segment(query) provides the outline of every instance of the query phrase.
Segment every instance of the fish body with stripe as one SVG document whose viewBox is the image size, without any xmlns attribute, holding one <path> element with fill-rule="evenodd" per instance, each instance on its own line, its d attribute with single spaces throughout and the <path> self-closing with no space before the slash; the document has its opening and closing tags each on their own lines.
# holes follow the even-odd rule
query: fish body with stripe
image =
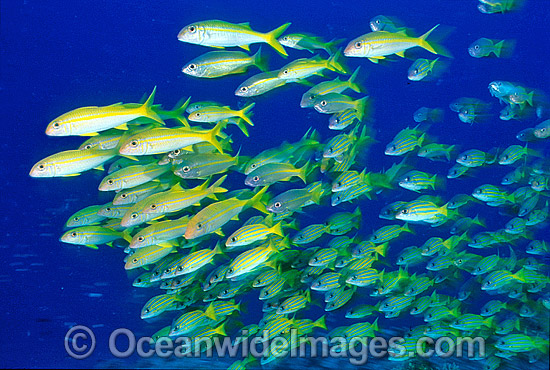
<svg viewBox="0 0 550 370">
<path fill-rule="evenodd" d="M 350 89 L 360 94 L 361 90 L 359 85 L 355 82 L 360 68 L 359 66 L 350 77 L 347 81 L 341 81 L 339 77 L 336 77 L 334 80 L 321 82 L 311 88 L 303 94 L 301 99 L 300 106 L 303 108 L 313 107 L 315 103 L 319 96 L 325 95 L 331 93 L 337 93 L 341 94 L 348 89 Z"/>
<path fill-rule="evenodd" d="M 107 150 L 95 149 L 87 150 L 69 150 L 60 152 L 49 156 L 43 159 L 34 165 L 28 174 L 32 177 L 60 177 L 75 176 L 79 175 L 83 172 L 93 169 L 103 169 L 103 164 L 114 157 L 119 153 L 116 149 Z"/>
<path fill-rule="evenodd" d="M 128 256 L 128 259 L 126 260 L 125 269 L 128 270 L 134 269 L 161 261 L 165 257 L 174 251 L 174 247 L 171 246 L 169 247 L 157 245 L 152 245 L 142 248 L 136 249 L 134 253 Z M 159 280 L 161 275 L 159 272 Z M 161 270 L 164 271 L 164 268 Z"/>
<path fill-rule="evenodd" d="M 169 171 L 171 167 L 166 165 L 164 166 L 160 166 L 155 163 L 145 165 L 139 165 L 129 166 L 121 169 L 108 175 L 103 179 L 98 187 L 100 191 L 113 191 L 131 188 L 144 184 L 152 180 Z"/>
<path fill-rule="evenodd" d="M 60 241 L 71 244 L 84 245 L 97 250 L 97 244 L 105 244 L 121 238 L 130 241 L 128 232 L 118 232 L 112 229 L 100 226 L 91 226 L 83 226 L 72 229 L 66 232 L 61 236 Z"/>
<path fill-rule="evenodd" d="M 126 123 L 138 118 L 144 117 L 164 125 L 163 121 L 153 109 L 153 101 L 156 91 L 156 87 L 144 104 L 123 104 L 119 103 L 103 107 L 94 106 L 78 108 L 66 113 L 55 119 L 48 126 L 45 133 L 49 136 L 95 135 L 99 132 L 118 127 L 127 130 Z"/>
<path fill-rule="evenodd" d="M 164 244 L 167 248 L 166 242 L 184 235 L 189 219 L 187 215 L 175 220 L 169 220 L 157 222 L 143 229 L 133 236 L 129 246 L 134 249 L 141 248 L 155 244 L 160 245 Z"/>
<path fill-rule="evenodd" d="M 255 65 L 263 71 L 265 71 L 264 61 L 261 55 L 261 47 L 256 54 L 251 56 L 243 52 L 237 51 L 216 51 L 208 52 L 192 60 L 182 68 L 182 72 L 188 75 L 201 78 L 214 78 L 221 77 L 231 74 L 245 73 L 249 66 Z"/>
<path fill-rule="evenodd" d="M 188 43 L 220 48 L 238 46 L 248 51 L 250 44 L 257 43 L 267 43 L 275 49 L 280 54 L 286 57 L 287 54 L 283 47 L 277 39 L 288 27 L 292 23 L 286 23 L 272 31 L 267 33 L 263 33 L 252 30 L 249 23 L 243 23 L 235 24 L 220 20 L 206 20 L 192 23 L 186 26 L 179 32 L 177 37 L 179 41 Z"/>
</svg>

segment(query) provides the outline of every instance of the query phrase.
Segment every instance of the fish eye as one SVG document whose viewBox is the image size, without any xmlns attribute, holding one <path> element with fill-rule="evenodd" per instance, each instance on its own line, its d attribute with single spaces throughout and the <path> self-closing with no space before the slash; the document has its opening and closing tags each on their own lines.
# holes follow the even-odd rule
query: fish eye
<svg viewBox="0 0 550 370">
<path fill-rule="evenodd" d="M 183 271 L 183 266 L 178 266 L 177 271 Z"/>
<path fill-rule="evenodd" d="M 196 118 L 197 117 L 200 117 L 201 113 L 195 113 Z"/>
<path fill-rule="evenodd" d="M 174 156 L 175 155 L 179 155 L 180 154 L 180 150 L 178 149 L 177 149 L 173 151 Z"/>
<path fill-rule="evenodd" d="M 111 179 L 109 179 L 108 181 L 107 179 L 107 184 L 111 185 L 115 182 Z"/>
<path fill-rule="evenodd" d="M 480 48 L 480 46 L 479 45 L 475 45 L 474 48 L 475 50 L 479 50 Z"/>
<path fill-rule="evenodd" d="M 226 289 L 221 293 L 224 295 L 228 294 L 229 291 Z"/>
<path fill-rule="evenodd" d="M 40 170 L 44 170 L 45 169 L 45 165 L 44 164 L 40 164 L 39 166 L 38 164 L 38 169 Z"/>
<path fill-rule="evenodd" d="M 285 35 L 283 38 L 284 41 L 287 41 L 288 39 L 287 35 L 286 37 Z"/>
<path fill-rule="evenodd" d="M 203 223 L 197 223 L 196 227 L 197 229 L 201 229 L 203 225 L 201 224 Z"/>
<path fill-rule="evenodd" d="M 462 264 L 463 260 L 462 262 L 462 259 L 458 259 L 456 262 L 459 264 Z"/>
<path fill-rule="evenodd" d="M 320 103 L 320 105 L 324 107 L 325 106 L 327 105 L 327 101 L 326 100 L 322 100 Z"/>
<path fill-rule="evenodd" d="M 187 67 L 191 70 L 193 70 L 197 68 L 196 64 L 191 64 Z"/>
<path fill-rule="evenodd" d="M 395 151 L 396 150 L 396 146 L 394 145 L 393 144 L 390 148 L 390 150 Z"/>
<path fill-rule="evenodd" d="M 328 148 L 327 151 L 328 153 L 332 153 L 333 151 L 333 149 L 332 148 Z"/>
<path fill-rule="evenodd" d="M 317 95 L 315 94 L 313 94 L 309 96 L 310 101 L 311 100 L 314 100 L 315 99 Z"/>
<path fill-rule="evenodd" d="M 409 177 L 405 177 L 404 180 L 405 182 L 409 182 L 410 180 L 410 178 Z"/>
<path fill-rule="evenodd" d="M 55 128 L 58 128 L 60 126 L 59 122 L 54 122 L 52 126 Z"/>
<path fill-rule="evenodd" d="M 476 194 L 482 194 L 483 192 L 483 190 L 481 189 L 477 189 L 476 192 Z"/>
<path fill-rule="evenodd" d="M 278 208 L 282 206 L 281 202 L 276 202 L 275 204 L 274 202 L 274 207 Z"/>
<path fill-rule="evenodd" d="M 241 92 L 245 92 L 249 89 L 245 86 L 244 86 L 240 88 L 240 89 Z"/>
<path fill-rule="evenodd" d="M 135 147 L 139 144 L 138 143 L 136 140 L 132 140 L 134 141 L 131 141 L 130 145 L 133 147 Z"/>
<path fill-rule="evenodd" d="M 111 207 L 107 207 L 105 210 L 108 212 L 112 211 L 111 210 Z"/>
<path fill-rule="evenodd" d="M 193 25 L 188 27 L 188 31 L 191 33 L 194 33 L 196 31 L 196 27 Z"/>
<path fill-rule="evenodd" d="M 252 164 L 251 167 L 251 168 L 255 168 L 257 165 L 256 164 Z"/>
<path fill-rule="evenodd" d="M 122 198 L 126 198 L 127 197 L 127 193 L 123 193 L 119 196 Z"/>
<path fill-rule="evenodd" d="M 468 159 L 468 155 L 464 155 L 462 158 L 463 161 L 464 159 L 464 161 Z"/>
<path fill-rule="evenodd" d="M 338 195 L 335 199 L 338 201 L 342 200 L 341 199 L 340 195 L 339 197 Z"/>
<path fill-rule="evenodd" d="M 188 166 L 184 166 L 182 169 L 183 172 L 188 172 L 190 171 L 190 167 Z"/>
<path fill-rule="evenodd" d="M 419 69 L 414 69 L 413 73 L 416 75 L 416 73 L 417 75 L 419 71 L 417 70 Z"/>
<path fill-rule="evenodd" d="M 406 209 L 401 210 L 402 215 L 403 214 L 407 214 L 408 213 L 408 209 L 404 208 Z"/>
<path fill-rule="evenodd" d="M 148 308 L 144 310 L 146 311 L 144 312 L 149 313 L 150 311 L 150 309 Z"/>
<path fill-rule="evenodd" d="M 431 314 L 428 314 L 427 317 L 430 318 L 434 315 Z"/>
<path fill-rule="evenodd" d="M 254 181 L 256 182 L 260 180 L 259 176 L 254 176 L 253 178 L 253 182 Z"/>
<path fill-rule="evenodd" d="M 138 262 L 138 259 L 136 258 L 135 257 L 132 261 L 134 264 Z"/>
<path fill-rule="evenodd" d="M 358 278 L 358 276 L 357 275 L 353 275 L 352 278 L 352 280 L 357 280 Z"/>
<path fill-rule="evenodd" d="M 288 68 L 287 70 L 286 68 L 283 72 L 283 74 L 288 74 L 289 72 Z"/>
<path fill-rule="evenodd" d="M 389 303 L 385 303 L 384 305 L 385 307 L 389 307 L 390 306 Z"/>
<path fill-rule="evenodd" d="M 85 146 L 84 149 L 87 149 L 85 150 L 90 149 L 93 147 L 89 144 Z"/>
<path fill-rule="evenodd" d="M 70 235 L 73 237 L 76 237 L 77 235 L 77 233 L 76 232 L 72 232 Z"/>
<path fill-rule="evenodd" d="M 493 283 L 491 281 L 487 281 L 486 284 L 486 285 L 490 285 Z"/>
<path fill-rule="evenodd" d="M 399 262 L 403 262 L 404 260 L 404 258 L 403 257 L 399 257 L 398 260 Z"/>
<path fill-rule="evenodd" d="M 505 155 L 500 158 L 503 160 L 508 160 L 508 155 Z"/>
<path fill-rule="evenodd" d="M 156 204 L 152 204 L 151 203 L 150 208 L 154 210 L 155 208 L 156 210 L 157 206 Z"/>
<path fill-rule="evenodd" d="M 134 219 L 138 217 L 138 214 L 136 213 L 132 213 L 131 216 L 132 219 Z"/>
<path fill-rule="evenodd" d="M 168 273 L 170 273 L 170 269 L 168 267 L 164 272 L 167 274 Z"/>
<path fill-rule="evenodd" d="M 362 42 L 356 42 L 355 44 L 355 48 L 361 48 L 362 44 Z"/>
<path fill-rule="evenodd" d="M 237 238 L 236 237 L 232 237 L 231 240 L 231 242 L 236 242 L 237 240 Z"/>
<path fill-rule="evenodd" d="M 74 217 L 73 220 L 73 221 L 77 221 L 80 219 L 78 217 Z"/>
<path fill-rule="evenodd" d="M 143 236 L 140 236 L 136 239 L 141 242 L 145 239 L 144 238 Z"/>
</svg>

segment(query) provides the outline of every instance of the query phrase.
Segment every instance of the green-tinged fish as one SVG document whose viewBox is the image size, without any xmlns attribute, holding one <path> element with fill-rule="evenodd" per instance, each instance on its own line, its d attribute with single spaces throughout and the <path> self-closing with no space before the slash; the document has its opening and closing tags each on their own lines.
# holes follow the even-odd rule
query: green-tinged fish
<svg viewBox="0 0 550 370">
<path fill-rule="evenodd" d="M 96 136 L 92 136 L 79 146 L 78 150 L 85 150 L 94 148 L 103 150 L 107 150 L 112 149 L 117 147 L 120 140 L 126 132 L 119 130 L 113 129 L 103 132 Z"/>
<path fill-rule="evenodd" d="M 127 205 L 136 203 L 144 199 L 153 194 L 169 189 L 172 183 L 171 179 L 165 182 L 160 176 L 159 181 L 151 181 L 137 186 L 132 188 L 124 189 L 116 194 L 113 200 L 113 205 Z"/>
<path fill-rule="evenodd" d="M 324 187 L 317 187 L 312 190 L 309 186 L 303 189 L 291 189 L 276 196 L 269 201 L 266 206 L 267 210 L 276 214 L 282 214 L 286 212 L 292 212 L 300 210 L 303 207 L 313 204 L 320 204 L 320 200 L 325 191 Z"/>
<path fill-rule="evenodd" d="M 48 126 L 45 133 L 50 136 L 61 136 L 82 135 L 95 136 L 98 132 L 107 130 L 112 128 L 127 129 L 126 123 L 140 117 L 144 117 L 161 124 L 165 124 L 160 117 L 153 110 L 153 101 L 156 91 L 156 87 L 144 104 L 137 104 L 131 103 L 127 104 L 117 103 L 112 105 L 99 107 L 95 106 L 79 108 L 64 114 L 52 121 Z"/>
<path fill-rule="evenodd" d="M 328 272 L 323 274 L 313 281 L 311 285 L 311 289 L 322 292 L 341 287 L 341 280 L 343 280 L 342 274 L 334 272 Z"/>
<path fill-rule="evenodd" d="M 266 226 L 268 225 L 262 224 L 255 224 L 241 227 L 230 236 L 225 243 L 226 247 L 232 247 L 248 245 L 257 241 L 266 239 L 270 234 L 275 234 L 283 237 L 285 236 L 282 230 L 282 221 L 271 227 Z"/>
<path fill-rule="evenodd" d="M 125 155 L 149 155 L 169 152 L 195 144 L 203 142 L 207 142 L 211 144 L 221 153 L 223 153 L 223 147 L 216 137 L 220 135 L 221 131 L 225 126 L 226 122 L 219 122 L 215 127 L 210 130 L 198 130 L 185 127 L 171 128 L 154 128 L 150 130 L 143 131 L 130 137 L 122 143 L 119 152 Z"/>
<path fill-rule="evenodd" d="M 164 295 L 159 295 L 152 298 L 146 303 L 142 309 L 141 314 L 141 319 L 147 319 L 155 317 L 167 311 L 173 310 L 177 309 L 178 304 L 181 300 L 178 296 L 172 295 L 162 294 Z"/>
<path fill-rule="evenodd" d="M 398 181 L 398 185 L 403 188 L 409 190 L 417 192 L 431 188 L 433 190 L 435 190 L 438 179 L 437 175 L 432 175 L 421 171 L 413 170 L 403 175 Z"/>
<path fill-rule="evenodd" d="M 250 97 L 254 96 L 261 95 L 279 87 L 283 86 L 289 81 L 278 77 L 279 70 L 271 71 L 257 74 L 249 78 L 242 83 L 238 86 L 234 93 L 237 96 L 246 97 Z"/>
<path fill-rule="evenodd" d="M 352 109 L 356 112 L 358 121 L 362 121 L 369 97 L 368 95 L 360 99 L 355 100 L 350 97 L 349 96 L 337 93 L 327 93 L 327 94 L 320 96 L 314 101 L 314 106 L 315 110 L 320 113 L 329 114 L 340 112 L 350 109 Z"/>
<path fill-rule="evenodd" d="M 408 71 L 408 79 L 412 81 L 419 81 L 424 79 L 428 77 L 433 77 L 436 71 L 435 68 L 437 62 L 438 62 L 439 58 L 434 59 L 436 60 L 431 60 L 419 58 L 412 64 Z"/>
<path fill-rule="evenodd" d="M 514 203 L 514 196 L 510 195 L 496 186 L 489 184 L 485 184 L 478 187 L 472 192 L 472 196 L 477 199 L 484 202 L 490 206 L 498 206 L 508 203 L 506 202 Z"/>
<path fill-rule="evenodd" d="M 83 172 L 93 169 L 103 170 L 103 164 L 114 157 L 119 153 L 117 149 L 106 150 L 96 149 L 90 149 L 88 150 L 69 150 L 60 152 L 47 157 L 35 164 L 30 171 L 29 175 L 32 177 L 62 177 L 75 176 L 79 175 Z"/>
<path fill-rule="evenodd" d="M 407 36 L 405 32 L 397 32 L 377 31 L 368 33 L 353 40 L 348 44 L 344 51 L 344 55 L 350 57 L 365 57 L 375 63 L 389 55 L 395 54 L 401 57 L 405 56 L 404 52 L 408 49 L 418 46 L 427 50 L 432 53 L 447 56 L 448 54 L 441 46 L 437 45 L 433 42 L 429 42 L 425 39 L 440 25 L 437 25 L 419 37 L 413 37 Z"/>
<path fill-rule="evenodd" d="M 144 184 L 155 179 L 168 171 L 172 168 L 166 165 L 164 166 L 160 166 L 155 163 L 145 165 L 135 165 L 126 167 L 108 175 L 103 179 L 98 187 L 100 191 L 113 191 L 131 188 Z"/>
<path fill-rule="evenodd" d="M 298 232 L 292 239 L 291 243 L 298 245 L 308 244 L 314 241 L 322 236 L 328 230 L 328 226 L 323 224 L 313 224 L 309 225 Z"/>
<path fill-rule="evenodd" d="M 124 239 L 129 242 L 131 238 L 128 231 L 118 232 L 112 229 L 99 226 L 82 226 L 66 232 L 61 236 L 60 241 L 71 244 L 84 245 L 93 249 L 98 249 L 97 244 L 106 244 L 118 239 Z"/>
<path fill-rule="evenodd" d="M 491 53 L 498 58 L 502 56 L 508 56 L 513 52 L 514 44 L 513 40 L 494 40 L 486 38 L 480 38 L 472 43 L 468 48 L 468 53 L 473 57 L 478 58 L 487 57 L 491 56 Z"/>
<path fill-rule="evenodd" d="M 248 174 L 245 180 L 245 184 L 249 186 L 256 187 L 270 185 L 276 182 L 288 180 L 295 176 L 300 178 L 306 184 L 306 174 L 311 169 L 307 161 L 301 168 L 297 168 L 293 165 L 289 163 L 269 163 L 257 168 Z"/>
<path fill-rule="evenodd" d="M 237 74 L 246 72 L 249 66 L 255 65 L 261 70 L 265 72 L 266 68 L 265 64 L 265 60 L 261 55 L 261 47 L 257 53 L 251 56 L 243 52 L 235 51 L 216 51 L 208 52 L 194 59 L 188 63 L 182 68 L 182 72 L 195 77 L 206 78 L 213 78 L 225 76 L 231 74 Z"/>
<path fill-rule="evenodd" d="M 267 43 L 275 49 L 280 54 L 286 57 L 287 53 L 277 39 L 292 23 L 287 23 L 268 33 L 262 33 L 252 30 L 248 22 L 244 23 L 235 24 L 219 20 L 208 20 L 193 23 L 186 26 L 178 33 L 178 40 L 183 42 L 219 48 L 237 46 L 249 51 L 249 45 L 255 43 Z"/>
<path fill-rule="evenodd" d="M 169 334 L 171 336 L 178 336 L 188 334 L 192 332 L 196 329 L 200 327 L 207 326 L 215 326 L 216 320 L 213 310 L 209 307 L 206 312 L 201 310 L 196 310 L 184 313 L 173 321 Z"/>
<path fill-rule="evenodd" d="M 337 77 L 331 81 L 324 81 L 319 83 L 311 88 L 306 92 L 302 96 L 301 100 L 300 105 L 303 108 L 313 107 L 319 96 L 324 95 L 331 93 L 337 93 L 341 94 L 348 89 L 350 89 L 358 93 L 362 92 L 361 91 L 361 87 L 355 82 L 360 68 L 359 66 L 350 77 L 347 81 L 341 81 L 339 77 Z"/>
<path fill-rule="evenodd" d="M 185 179 L 202 179 L 207 178 L 213 175 L 225 172 L 231 167 L 237 165 L 240 159 L 238 155 L 234 157 L 228 155 L 215 153 L 203 153 L 199 154 L 189 154 L 183 157 L 182 161 L 175 166 L 174 174 Z"/>
<path fill-rule="evenodd" d="M 157 222 L 154 223 L 135 234 L 132 239 L 129 246 L 131 248 L 141 248 L 155 244 L 167 247 L 171 246 L 170 241 L 183 235 L 186 229 L 189 218 L 187 215 L 175 220 L 169 220 Z"/>
<path fill-rule="evenodd" d="M 307 78 L 313 75 L 318 75 L 322 76 L 322 71 L 326 69 L 344 74 L 348 73 L 347 69 L 343 66 L 339 60 L 342 54 L 338 51 L 328 59 L 324 59 L 317 55 L 311 58 L 301 58 L 293 61 L 281 68 L 278 74 L 279 78 L 290 80 L 292 82 Z"/>
<path fill-rule="evenodd" d="M 122 226 L 127 227 L 137 225 L 162 216 L 167 213 L 175 212 L 181 210 L 198 203 L 206 197 L 214 197 L 215 194 L 228 191 L 220 186 L 227 176 L 223 176 L 208 188 L 209 179 L 194 189 L 183 189 L 179 183 L 173 186 L 170 190 L 160 193 L 154 194 L 144 199 L 133 205 L 123 217 L 121 223 Z"/>
<path fill-rule="evenodd" d="M 312 53 L 318 49 L 325 50 L 330 56 L 334 53 L 336 46 L 343 40 L 333 40 L 329 42 L 326 42 L 320 37 L 304 34 L 288 34 L 277 39 L 282 45 L 299 50 L 307 50 Z"/>
<path fill-rule="evenodd" d="M 255 270 L 260 266 L 264 266 L 266 262 L 273 254 L 280 253 L 273 243 L 268 243 L 268 246 L 262 246 L 246 251 L 235 257 L 229 266 L 226 276 L 227 279 L 234 278 L 248 273 Z"/>
<path fill-rule="evenodd" d="M 232 219 L 236 219 L 240 213 L 248 208 L 252 207 L 261 209 L 265 212 L 265 206 L 261 201 L 262 196 L 264 195 L 268 187 L 266 186 L 249 199 L 243 200 L 236 198 L 232 198 L 214 203 L 204 208 L 192 217 L 189 222 L 184 236 L 187 239 L 194 239 L 199 237 L 216 231 Z"/>
<path fill-rule="evenodd" d="M 447 217 L 449 213 L 446 205 L 440 207 L 430 201 L 422 199 L 418 199 L 408 203 L 397 213 L 396 218 L 400 220 L 433 223 L 438 222 L 441 217 Z"/>
<path fill-rule="evenodd" d="M 212 263 L 212 261 L 215 255 L 223 253 L 221 248 L 219 244 L 213 249 L 202 249 L 191 253 L 178 263 L 175 269 L 175 276 L 192 273 L 193 272 L 208 264 Z"/>
<path fill-rule="evenodd" d="M 97 224 L 104 220 L 105 216 L 98 215 L 99 210 L 105 206 L 103 205 L 93 205 L 84 208 L 78 211 L 69 217 L 65 225 L 67 227 L 76 227 Z"/>
<path fill-rule="evenodd" d="M 443 110 L 440 108 L 435 108 L 421 107 L 414 112 L 413 117 L 414 121 L 418 123 L 427 121 L 434 122 L 438 122 L 442 121 L 444 114 Z M 435 145 L 441 145 L 443 144 L 432 143 Z"/>
<path fill-rule="evenodd" d="M 358 112 L 354 109 L 346 109 L 346 110 L 339 112 L 333 114 L 329 119 L 329 129 L 336 130 L 342 130 L 355 123 L 358 121 Z"/>
<path fill-rule="evenodd" d="M 396 137 L 387 145 L 385 150 L 385 154 L 391 156 L 400 156 L 413 150 L 417 147 L 421 147 L 424 140 L 425 134 L 418 135 L 414 130 L 409 130 L 405 131 L 402 131 L 396 135 Z"/>
<path fill-rule="evenodd" d="M 134 269 L 161 261 L 165 257 L 174 251 L 174 247 L 171 246 L 169 247 L 157 245 L 152 245 L 147 247 L 141 248 L 136 250 L 133 254 L 129 255 L 125 265 L 125 269 L 128 270 Z"/>
<path fill-rule="evenodd" d="M 226 106 L 210 106 L 204 107 L 193 112 L 188 116 L 188 120 L 195 122 L 219 122 L 219 121 L 234 117 L 238 117 L 242 119 L 252 126 L 254 125 L 250 119 L 251 114 L 250 110 L 255 106 L 255 103 L 251 103 L 242 109 L 243 110 L 236 111 Z"/>
<path fill-rule="evenodd" d="M 501 350 L 515 352 L 526 352 L 534 350 L 538 350 L 546 354 L 549 350 L 549 341 L 537 336 L 533 337 L 517 333 L 519 334 L 510 334 L 505 336 L 501 338 L 496 342 L 495 347 Z"/>
<path fill-rule="evenodd" d="M 306 307 L 311 301 L 310 292 L 308 288 L 304 293 L 291 296 L 282 302 L 277 309 L 276 314 L 290 314 L 298 311 Z"/>
<path fill-rule="evenodd" d="M 508 165 L 512 164 L 521 159 L 525 156 L 532 155 L 536 155 L 536 152 L 526 147 L 519 145 L 511 145 L 503 151 L 500 155 L 498 159 L 498 163 L 502 165 Z"/>
<path fill-rule="evenodd" d="M 100 215 L 109 218 L 122 219 L 122 218 L 132 205 L 113 205 L 112 203 L 108 203 L 110 204 L 105 205 L 98 211 L 98 215 Z"/>
</svg>

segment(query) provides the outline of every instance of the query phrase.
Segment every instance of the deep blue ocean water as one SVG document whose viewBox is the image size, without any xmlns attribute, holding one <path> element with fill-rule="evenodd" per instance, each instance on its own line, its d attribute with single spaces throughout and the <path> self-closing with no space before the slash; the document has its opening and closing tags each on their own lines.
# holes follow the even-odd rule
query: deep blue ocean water
<svg viewBox="0 0 550 370">
<path fill-rule="evenodd" d="M 78 137 L 61 138 L 47 137 L 43 130 L 54 117 L 79 106 L 106 105 L 119 101 L 137 102 L 157 85 L 156 101 L 170 108 L 182 97 L 223 102 L 234 107 L 242 107 L 248 102 L 233 95 L 235 88 L 257 70 L 221 79 L 194 79 L 180 72 L 184 63 L 210 49 L 177 41 L 176 35 L 182 27 L 196 20 L 219 19 L 237 23 L 249 21 L 253 29 L 268 31 L 286 22 L 293 22 L 288 32 L 310 32 L 328 40 L 341 37 L 348 41 L 369 31 L 368 20 L 379 14 L 394 16 L 421 34 L 440 22 L 451 30 L 443 43 L 454 55 L 448 71 L 435 82 L 411 82 L 405 77 L 412 60 L 402 59 L 388 65 L 376 65 L 365 59 L 346 58 L 350 70 L 361 65 L 363 82 L 374 103 L 374 126 L 377 143 L 371 147 L 367 160 L 368 170 L 379 171 L 399 160 L 382 154 L 385 146 L 399 130 L 413 125 L 412 114 L 420 106 L 443 107 L 446 119 L 430 128 L 430 134 L 443 143 L 484 150 L 516 144 L 515 134 L 541 120 L 507 121 L 498 120 L 499 102 L 488 94 L 487 85 L 494 80 L 513 81 L 548 93 L 550 79 L 548 25 L 550 21 L 550 3 L 546 0 L 527 0 L 521 10 L 505 14 L 484 15 L 477 10 L 477 0 L 399 0 L 291 2 L 158 1 L 154 2 L 104 1 L 54 1 L 14 0 L 1 2 L 1 57 L 0 100 L 3 107 L 0 171 L 2 175 L 3 237 L 0 241 L 0 288 L 3 296 L 1 367 L 85 367 L 192 366 L 159 360 L 116 359 L 108 352 L 107 339 L 114 328 L 129 328 L 139 335 L 149 335 L 170 322 L 170 317 L 147 323 L 140 319 L 139 310 L 152 293 L 130 286 L 135 274 L 127 274 L 122 266 L 123 251 L 104 247 L 98 251 L 62 244 L 58 240 L 67 217 L 84 206 L 110 201 L 106 195 L 98 195 L 97 186 L 103 175 L 94 171 L 72 178 L 32 179 L 27 174 L 33 164 L 52 153 L 77 147 L 83 140 Z M 235 149 L 241 146 L 241 154 L 252 155 L 283 142 L 299 140 L 309 127 L 315 127 L 325 139 L 336 134 L 327 129 L 327 116 L 299 107 L 300 97 L 308 87 L 292 84 L 255 99 L 254 122 L 249 138 L 234 130 Z M 99 343 L 92 357 L 76 361 L 68 356 L 63 345 L 65 333 L 75 323 L 93 327 Z M 492 103 L 493 119 L 474 125 L 463 124 L 447 107 L 451 101 L 462 96 L 475 97 Z M 471 42 L 481 37 L 517 40 L 513 57 L 474 59 L 466 51 Z M 448 198 L 459 192 L 469 192 L 482 183 L 498 184 L 509 168 L 491 167 L 477 173 L 475 177 L 450 180 L 442 196 Z M 401 192 L 392 197 L 360 202 L 363 213 L 362 236 L 388 223 L 376 217 L 381 207 L 405 194 Z M 272 71 L 293 59 L 310 56 L 309 52 L 288 49 L 289 59 L 285 60 L 264 44 Z M 485 206 L 479 206 L 490 230 L 494 230 L 510 219 Z M 418 161 L 418 169 L 445 175 L 451 163 Z M 257 303 L 251 301 L 245 323 L 261 319 Z M 300 215 L 306 226 L 325 214 Z M 383 322 L 390 326 L 410 326 L 406 319 Z M 483 304 L 487 297 L 474 295 L 473 307 Z M 416 236 L 421 244 L 426 228 L 419 227 Z M 351 211 L 357 205 L 348 203 L 337 209 Z M 538 238 L 548 238 L 548 229 L 537 231 Z M 415 50 L 415 55 L 431 58 L 428 52 Z M 245 187 L 237 179 L 232 188 Z M 340 324 L 328 317 L 332 327 Z M 542 143 L 536 148 L 549 152 Z M 204 361 L 201 366 L 217 367 Z M 391 368 L 387 361 L 378 363 Z"/>
</svg>

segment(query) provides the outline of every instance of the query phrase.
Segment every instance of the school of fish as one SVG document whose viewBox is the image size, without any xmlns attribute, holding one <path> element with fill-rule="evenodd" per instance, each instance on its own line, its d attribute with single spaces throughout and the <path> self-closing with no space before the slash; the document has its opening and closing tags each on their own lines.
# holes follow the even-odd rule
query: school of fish
<svg viewBox="0 0 550 370">
<path fill-rule="evenodd" d="M 109 168 L 97 189 L 113 195 L 112 203 L 91 205 L 77 211 L 66 222 L 67 231 L 59 238 L 62 242 L 96 249 L 103 244 L 124 248 L 124 269 L 140 271 L 132 286 L 147 289 L 151 296 L 140 311 L 143 320 L 162 315 L 174 317 L 172 324 L 151 335 L 154 341 L 161 337 L 230 335 L 246 326 L 250 337 L 269 329 L 270 336 L 287 335 L 293 327 L 302 337 L 316 332 L 333 337 L 375 337 L 392 328 L 392 318 L 408 317 L 411 330 L 403 334 L 406 353 L 389 351 L 390 360 L 409 361 L 409 350 L 421 336 L 482 336 L 487 339 L 487 356 L 473 359 L 486 369 L 501 369 L 507 364 L 525 364 L 548 360 L 548 322 L 550 295 L 548 290 L 550 158 L 546 155 L 550 138 L 550 118 L 544 93 L 511 81 L 487 81 L 489 98 L 503 106 L 499 118 L 491 114 L 491 103 L 470 96 L 449 101 L 449 108 L 418 108 L 408 127 L 395 129 L 395 137 L 386 146 L 384 155 L 398 157 L 391 167 L 380 172 L 362 165 L 361 156 L 383 155 L 368 150 L 375 141 L 370 116 L 373 102 L 359 82 L 360 68 L 350 72 L 345 64 L 346 57 L 366 58 L 377 65 L 396 56 L 405 58 L 408 49 L 420 47 L 436 59 L 417 59 L 403 75 L 412 81 L 436 79 L 452 61 L 449 51 L 429 38 L 439 25 L 420 35 L 391 18 L 379 15 L 370 21 L 371 31 L 344 44 L 342 39 L 328 41 L 307 33 L 285 34 L 290 22 L 266 33 L 253 30 L 248 23 L 234 24 L 219 20 L 190 23 L 177 34 L 178 41 L 217 48 L 185 63 L 182 73 L 202 79 L 242 73 L 256 66 L 260 71 L 235 88 L 236 97 L 258 96 L 291 82 L 307 88 L 298 104 L 326 115 L 334 136 L 322 139 L 316 129 L 305 127 L 301 140 L 245 155 L 235 151 L 234 141 L 239 134 L 253 138 L 255 129 L 269 126 L 252 121 L 253 102 L 238 110 L 224 102 L 182 100 L 170 111 L 154 102 L 156 87 L 144 102 L 81 107 L 56 117 L 45 129 L 48 136 L 90 136 L 79 148 L 58 152 L 36 163 L 29 174 L 33 177 L 75 176 L 90 170 Z M 429 132 L 430 127 L 448 119 L 450 109 L 464 123 L 473 124 L 494 119 L 539 122 L 519 132 L 515 144 L 497 136 L 498 146 L 486 152 L 466 145 L 440 143 Z M 513 52 L 514 41 L 480 38 L 465 51 L 473 57 L 502 57 Z M 287 62 L 278 70 L 268 71 L 264 49 L 248 55 L 254 43 L 266 43 L 283 57 L 288 57 L 285 47 L 315 54 Z M 445 183 L 473 173 L 480 185 L 459 194 L 446 194 Z M 513 10 L 520 3 L 510 0 L 480 0 L 479 10 L 486 14 Z M 240 312 L 247 299 L 260 299 L 263 305 L 260 322 L 248 322 Z M 500 184 L 484 183 L 483 169 L 507 165 L 510 170 Z M 428 173 L 414 167 L 422 161 L 448 162 L 448 174 Z M 497 230 L 487 228 L 479 210 L 508 218 Z M 370 231 L 364 221 L 377 217 L 388 221 L 386 226 Z M 258 365 L 253 358 L 242 358 L 230 366 L 234 370 Z M 492 297 L 483 307 L 473 306 L 469 300 L 483 295 Z M 279 360 L 272 350 L 259 360 L 262 365 Z M 346 317 L 339 327 L 326 326 L 337 313 Z M 326 312 L 314 318 L 306 314 L 313 304 Z M 386 202 L 381 210 L 368 205 L 373 198 Z M 336 206 L 353 202 L 352 210 L 334 212 Z M 242 185 L 229 189 L 230 179 L 245 178 Z M 321 208 L 330 210 L 330 217 L 315 216 Z M 314 84 L 310 76 L 325 77 L 337 75 Z M 272 191 L 274 183 L 288 188 L 284 191 Z M 297 221 L 306 212 L 309 223 Z M 238 46 L 246 51 L 221 50 Z M 398 64 L 373 68 L 402 68 Z M 235 126 L 238 134 L 227 135 Z"/>
</svg>

